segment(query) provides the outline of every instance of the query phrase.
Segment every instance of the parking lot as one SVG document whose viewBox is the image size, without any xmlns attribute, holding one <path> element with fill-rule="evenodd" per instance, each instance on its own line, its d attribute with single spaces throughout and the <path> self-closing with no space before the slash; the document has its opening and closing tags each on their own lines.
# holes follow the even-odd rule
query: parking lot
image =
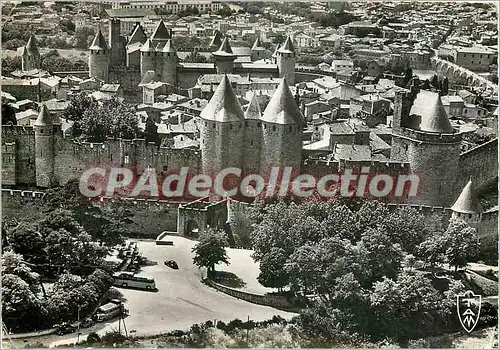
<svg viewBox="0 0 500 350">
<path fill-rule="evenodd" d="M 126 300 L 125 306 L 130 312 L 129 316 L 125 318 L 125 325 L 130 335 L 151 335 L 166 332 L 177 329 L 188 329 L 192 324 L 213 320 L 229 321 L 236 318 L 246 320 L 248 316 L 253 320 L 265 320 L 277 315 L 290 319 L 294 314 L 242 301 L 217 291 L 205 285 L 200 282 L 201 272 L 192 262 L 192 255 L 191 250 L 195 243 L 185 238 L 174 236 L 168 236 L 164 238 L 173 241 L 173 246 L 157 246 L 154 241 L 138 241 L 138 247 L 141 254 L 158 264 L 144 267 L 139 274 L 150 276 L 155 279 L 158 292 L 151 292 L 129 289 L 119 289 Z M 260 287 L 255 279 L 258 274 L 258 268 L 250 257 L 251 251 L 230 250 L 229 254 L 234 272 L 247 283 L 243 289 L 252 292 L 266 292 L 266 288 Z M 52 346 L 76 342 L 78 336 L 74 333 L 63 336 L 50 335 L 35 339 L 31 337 L 28 342 L 41 341 L 46 345 Z M 87 334 L 91 331 L 103 334 L 111 330 L 118 330 L 118 319 L 109 322 L 99 323 L 87 329 L 82 330 L 80 339 L 85 339 Z M 175 270 L 163 265 L 166 259 L 178 262 L 179 269 Z M 226 265 L 220 265 L 216 268 L 231 271 Z"/>
</svg>

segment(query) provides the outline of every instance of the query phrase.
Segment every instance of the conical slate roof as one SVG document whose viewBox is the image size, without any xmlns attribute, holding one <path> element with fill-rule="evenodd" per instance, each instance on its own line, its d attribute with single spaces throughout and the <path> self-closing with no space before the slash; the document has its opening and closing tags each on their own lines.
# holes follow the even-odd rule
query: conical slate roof
<svg viewBox="0 0 500 350">
<path fill-rule="evenodd" d="M 210 43 L 210 46 L 213 47 L 220 47 L 220 46 L 222 43 L 222 35 L 220 31 L 216 30 L 212 39 Z"/>
<path fill-rule="evenodd" d="M 143 43 L 146 41 L 147 37 L 142 27 L 139 23 L 137 23 L 128 41 L 127 45 L 130 45 L 137 42 Z"/>
<path fill-rule="evenodd" d="M 96 34 L 90 47 L 89 46 L 89 50 L 108 50 L 109 48 L 103 35 L 100 28 L 99 28 Z"/>
<path fill-rule="evenodd" d="M 173 46 L 171 39 L 169 39 L 166 43 L 162 49 L 162 52 L 167 53 L 175 53 L 176 51 Z"/>
<path fill-rule="evenodd" d="M 479 214 L 483 211 L 477 195 L 474 189 L 473 184 L 471 178 L 463 189 L 461 193 L 451 209 L 456 212 L 468 214 Z"/>
<path fill-rule="evenodd" d="M 231 57 L 235 57 L 235 56 L 231 47 L 228 37 L 225 37 L 221 45 L 217 51 L 213 53 L 213 55 L 218 56 L 224 56 Z"/>
<path fill-rule="evenodd" d="M 29 53 L 39 53 L 38 48 L 36 42 L 35 36 L 33 35 L 31 35 L 26 45 L 25 44 L 25 48 L 28 52 Z"/>
<path fill-rule="evenodd" d="M 154 52 L 155 50 L 152 43 L 150 39 L 147 39 L 145 43 L 142 46 L 140 50 L 142 52 Z"/>
<path fill-rule="evenodd" d="M 260 37 L 257 37 L 257 38 L 254 43 L 251 49 L 252 50 L 265 50 L 265 49 L 261 44 Z"/>
<path fill-rule="evenodd" d="M 221 122 L 229 122 L 244 121 L 244 113 L 236 95 L 232 88 L 228 77 L 225 74 L 224 77 L 214 93 L 210 101 L 202 111 L 200 115 L 202 119 Z"/>
<path fill-rule="evenodd" d="M 280 44 L 277 44 L 274 51 L 272 55 L 272 57 L 275 57 L 273 58 L 277 57 L 277 53 L 280 47 Z"/>
<path fill-rule="evenodd" d="M 245 112 L 245 119 L 260 119 L 262 115 L 262 114 L 259 103 L 257 94 L 255 93 L 254 93 L 250 102 Z"/>
<path fill-rule="evenodd" d="M 53 121 L 49 111 L 45 104 L 42 104 L 40 111 L 36 120 L 34 124 L 34 126 L 48 126 L 53 125 Z"/>
<path fill-rule="evenodd" d="M 171 34 L 164 24 L 163 20 L 160 20 L 160 21 L 153 32 L 153 33 L 150 38 L 152 40 L 166 40 L 171 39 Z"/>
<path fill-rule="evenodd" d="M 288 36 L 285 42 L 278 50 L 278 52 L 283 53 L 295 53 L 295 49 L 293 45 L 292 39 Z"/>
<path fill-rule="evenodd" d="M 297 104 L 289 88 L 285 78 L 283 78 L 264 111 L 261 119 L 264 121 L 277 124 L 282 124 L 286 125 L 293 124 L 304 125 L 304 117 L 297 105 Z"/>
<path fill-rule="evenodd" d="M 429 132 L 440 133 L 452 133 L 453 129 L 445 110 L 440 97 L 438 93 L 425 90 L 421 90 L 418 94 L 410 111 L 410 115 L 418 115 L 421 117 L 420 130 Z"/>
</svg>

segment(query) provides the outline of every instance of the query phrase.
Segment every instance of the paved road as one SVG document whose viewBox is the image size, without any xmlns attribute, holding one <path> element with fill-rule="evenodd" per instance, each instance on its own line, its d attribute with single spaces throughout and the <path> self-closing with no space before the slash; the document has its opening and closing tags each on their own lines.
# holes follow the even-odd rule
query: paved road
<svg viewBox="0 0 500 350">
<path fill-rule="evenodd" d="M 217 291 L 201 283 L 200 278 L 201 272 L 192 263 L 192 256 L 191 249 L 195 243 L 181 237 L 172 236 L 165 239 L 174 241 L 174 246 L 158 246 L 152 241 L 138 241 L 138 247 L 140 252 L 150 260 L 157 262 L 157 265 L 145 267 L 141 273 L 155 278 L 158 292 L 150 292 L 127 289 L 119 289 L 127 300 L 126 305 L 131 314 L 124 320 L 129 333 L 137 335 L 151 335 L 166 332 L 177 329 L 187 329 L 193 324 L 215 319 L 222 320 L 226 322 L 236 318 L 246 320 L 249 315 L 252 320 L 265 320 L 277 315 L 290 319 L 294 314 L 242 301 Z M 29 343 L 40 341 L 46 345 L 52 346 L 77 342 L 75 333 L 63 336 L 53 335 L 28 339 Z M 88 329 L 83 330 L 80 339 L 85 339 L 89 331 L 96 331 L 101 334 L 114 329 L 118 329 L 118 320 L 96 325 Z M 167 259 L 173 259 L 179 264 L 179 270 L 172 270 L 162 263 Z M 248 254 L 242 254 L 240 259 L 248 259 L 248 265 L 253 263 Z M 15 343 L 22 346 L 24 340 L 16 340 Z"/>
</svg>

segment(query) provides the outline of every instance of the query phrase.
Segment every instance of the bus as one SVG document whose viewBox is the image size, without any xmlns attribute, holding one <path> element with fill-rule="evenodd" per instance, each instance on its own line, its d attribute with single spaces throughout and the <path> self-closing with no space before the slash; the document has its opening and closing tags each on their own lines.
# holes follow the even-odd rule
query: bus
<svg viewBox="0 0 500 350">
<path fill-rule="evenodd" d="M 141 289 L 152 290 L 156 290 L 155 280 L 152 278 L 144 276 L 139 276 L 134 273 L 130 272 L 118 272 L 113 275 L 114 279 L 113 285 L 119 287 L 128 287 Z"/>
<path fill-rule="evenodd" d="M 128 310 L 124 309 L 122 304 L 121 303 L 113 302 L 109 302 L 109 303 L 102 305 L 97 309 L 95 318 L 97 322 L 102 322 L 110 319 L 118 315 L 122 312 L 126 314 L 127 314 Z"/>
</svg>

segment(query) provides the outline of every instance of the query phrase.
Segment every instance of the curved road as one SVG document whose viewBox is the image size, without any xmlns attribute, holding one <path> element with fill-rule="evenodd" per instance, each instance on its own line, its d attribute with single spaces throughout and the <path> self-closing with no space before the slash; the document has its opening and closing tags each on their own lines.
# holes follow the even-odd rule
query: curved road
<svg viewBox="0 0 500 350">
<path fill-rule="evenodd" d="M 138 241 L 139 252 L 157 265 L 144 267 L 141 273 L 155 278 L 158 292 L 150 292 L 127 289 L 119 289 L 127 300 L 124 306 L 130 311 L 130 315 L 125 319 L 125 324 L 130 335 L 152 335 L 166 332 L 177 329 L 189 329 L 192 324 L 212 320 L 222 320 L 226 322 L 236 318 L 246 320 L 248 316 L 253 320 L 265 320 L 277 315 L 287 318 L 292 318 L 295 314 L 282 311 L 269 307 L 261 306 L 240 300 L 217 291 L 205 285 L 200 282 L 201 271 L 192 264 L 192 256 L 191 249 L 196 243 L 185 238 L 174 236 L 167 236 L 163 239 L 174 241 L 174 246 L 157 246 L 154 241 Z M 45 345 L 52 346 L 76 342 L 78 336 L 74 333 L 63 336 L 52 335 L 33 338 L 12 340 L 14 345 L 21 346 L 27 342 L 32 343 L 39 341 Z M 80 340 L 84 340 L 89 331 L 95 331 L 102 335 L 111 330 L 118 330 L 118 319 L 110 322 L 97 324 L 88 329 L 82 329 Z M 179 270 L 172 270 L 163 264 L 166 259 L 173 259 L 179 264 Z M 255 265 L 247 253 L 241 255 L 241 259 L 248 259 L 248 265 Z M 237 258 L 232 254 L 231 259 Z M 244 279 L 247 276 L 238 276 Z"/>
</svg>

